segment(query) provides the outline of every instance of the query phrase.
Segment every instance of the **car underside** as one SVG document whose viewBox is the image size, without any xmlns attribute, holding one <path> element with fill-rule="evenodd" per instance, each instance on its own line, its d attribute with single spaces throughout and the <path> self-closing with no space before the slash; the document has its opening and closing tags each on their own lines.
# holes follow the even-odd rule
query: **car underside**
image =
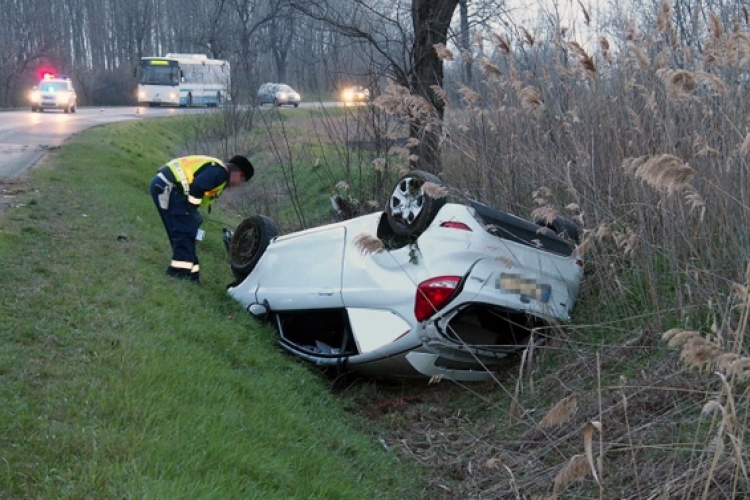
<svg viewBox="0 0 750 500">
<path fill-rule="evenodd" d="M 500 360 L 528 346 L 532 333 L 536 334 L 534 343 L 541 343 L 555 326 L 528 314 L 488 304 L 472 304 L 453 315 L 445 326 L 440 339 L 434 339 L 424 345 L 439 356 L 436 365 L 451 369 L 468 369 L 476 366 L 479 360 L 490 370 Z M 361 354 L 353 335 L 346 309 L 308 310 L 274 313 L 275 324 L 280 334 L 280 341 L 285 349 L 309 358 L 320 365 L 335 365 L 345 368 L 352 357 Z M 394 375 L 421 375 L 410 366 L 406 371 Z M 378 360 L 366 362 L 371 369 L 377 369 Z M 392 361 L 382 360 L 385 365 Z"/>
</svg>

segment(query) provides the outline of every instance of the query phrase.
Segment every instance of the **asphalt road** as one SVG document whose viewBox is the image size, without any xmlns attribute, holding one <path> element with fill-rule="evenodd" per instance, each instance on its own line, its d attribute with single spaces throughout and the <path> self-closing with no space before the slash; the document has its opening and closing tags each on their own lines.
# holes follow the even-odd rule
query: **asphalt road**
<svg viewBox="0 0 750 500">
<path fill-rule="evenodd" d="M 164 107 L 147 107 L 127 106 L 129 107 L 79 108 L 74 114 L 66 114 L 62 111 L 33 112 L 29 109 L 0 112 L 0 183 L 15 180 L 40 160 L 50 149 L 58 147 L 70 136 L 88 128 L 112 122 L 197 113 L 215 112 L 217 108 L 196 107 L 192 108 Z M 329 107 L 336 107 L 344 105 L 338 102 L 321 103 L 310 102 L 301 104 L 300 108 Z M 271 106 L 263 106 L 260 110 L 278 109 Z"/>
<path fill-rule="evenodd" d="M 76 113 L 66 114 L 61 111 L 48 111 L 33 113 L 28 109 L 21 111 L 8 111 L 0 113 L 0 154 L 2 158 L 0 162 L 0 181 L 8 181 L 16 178 L 39 161 L 50 149 L 58 147 L 70 136 L 88 128 L 112 122 L 168 116 L 187 113 L 206 112 L 206 108 L 155 108 L 130 106 L 132 107 L 79 108 Z"/>
</svg>

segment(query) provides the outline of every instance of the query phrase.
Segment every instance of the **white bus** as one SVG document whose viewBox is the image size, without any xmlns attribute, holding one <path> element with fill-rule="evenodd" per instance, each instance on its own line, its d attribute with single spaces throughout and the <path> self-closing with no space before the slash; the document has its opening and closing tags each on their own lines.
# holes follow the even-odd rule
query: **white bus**
<svg viewBox="0 0 750 500">
<path fill-rule="evenodd" d="M 189 54 L 169 53 L 163 57 L 142 57 L 136 72 L 138 82 L 137 96 L 138 103 L 153 106 L 169 105 L 186 106 L 202 105 L 217 106 L 227 98 L 230 85 L 230 65 L 227 61 L 210 59 L 204 54 Z"/>
</svg>

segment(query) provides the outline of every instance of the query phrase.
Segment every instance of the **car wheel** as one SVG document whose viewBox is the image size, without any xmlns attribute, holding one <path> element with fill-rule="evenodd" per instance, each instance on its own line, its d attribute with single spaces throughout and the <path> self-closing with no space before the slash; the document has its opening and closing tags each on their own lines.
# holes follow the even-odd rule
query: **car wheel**
<svg viewBox="0 0 750 500">
<path fill-rule="evenodd" d="M 271 240 L 279 234 L 278 227 L 272 219 L 261 215 L 252 215 L 241 222 L 234 232 L 229 247 L 229 257 L 231 267 L 237 282 L 244 280 L 257 264 Z"/>
<path fill-rule="evenodd" d="M 580 243 L 580 234 L 579 229 L 575 223 L 575 222 L 567 218 L 558 215 L 552 222 L 548 222 L 541 218 L 534 220 L 535 223 L 543 227 L 547 227 L 556 233 L 555 234 L 569 241 L 577 244 Z"/>
<path fill-rule="evenodd" d="M 297 103 L 295 103 L 294 106 L 296 108 L 300 105 Z"/>
<path fill-rule="evenodd" d="M 32 112 L 37 112 L 38 110 L 38 108 L 34 106 L 32 106 L 31 109 Z"/>
<path fill-rule="evenodd" d="M 76 113 L 77 109 L 77 105 L 74 104 L 71 109 L 71 113 Z"/>
<path fill-rule="evenodd" d="M 66 106 L 64 109 L 64 113 L 67 114 L 71 113 L 70 112 L 70 108 L 71 110 L 70 106 Z"/>
<path fill-rule="evenodd" d="M 442 181 L 435 175 L 422 171 L 414 170 L 401 177 L 396 184 L 387 203 L 386 212 L 389 225 L 395 234 L 399 236 L 408 236 L 415 237 L 420 235 L 430 224 L 439 210 L 446 202 L 445 197 L 432 197 L 424 191 L 424 184 L 429 183 L 442 186 Z"/>
</svg>

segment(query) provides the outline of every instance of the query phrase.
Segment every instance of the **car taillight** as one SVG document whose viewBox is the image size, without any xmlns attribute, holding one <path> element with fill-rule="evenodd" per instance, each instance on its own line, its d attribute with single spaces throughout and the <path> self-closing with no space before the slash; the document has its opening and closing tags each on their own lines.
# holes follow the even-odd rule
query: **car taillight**
<svg viewBox="0 0 750 500">
<path fill-rule="evenodd" d="M 461 280 L 461 276 L 441 276 L 426 280 L 419 284 L 417 288 L 414 312 L 416 319 L 420 322 L 426 320 L 448 303 L 454 295 L 458 287 Z"/>
<path fill-rule="evenodd" d="M 456 229 L 472 232 L 471 228 L 467 225 L 465 223 L 453 221 L 446 221 L 442 223 L 441 222 L 440 227 Z"/>
</svg>

